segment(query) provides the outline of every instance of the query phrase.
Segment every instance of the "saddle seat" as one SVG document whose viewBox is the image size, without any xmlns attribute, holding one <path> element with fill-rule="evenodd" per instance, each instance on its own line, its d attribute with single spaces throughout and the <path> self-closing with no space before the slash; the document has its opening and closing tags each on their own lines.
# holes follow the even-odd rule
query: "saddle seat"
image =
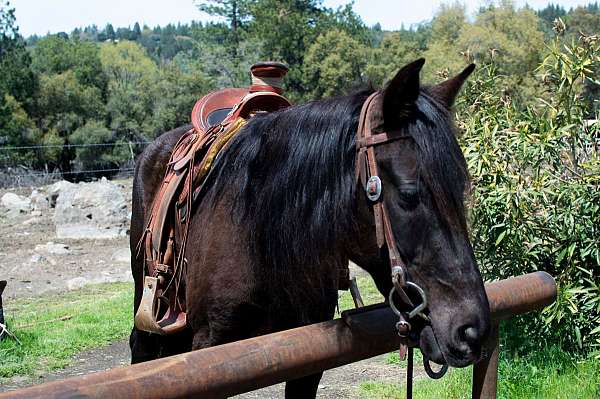
<svg viewBox="0 0 600 399">
<path fill-rule="evenodd" d="M 221 123 L 234 111 L 231 117 L 239 116 L 247 120 L 252 112 L 272 112 L 287 107 L 290 103 L 286 98 L 275 92 L 251 92 L 249 88 L 228 88 L 213 92 L 201 98 L 193 107 L 191 118 L 195 131 L 206 131 L 211 127 Z"/>
</svg>

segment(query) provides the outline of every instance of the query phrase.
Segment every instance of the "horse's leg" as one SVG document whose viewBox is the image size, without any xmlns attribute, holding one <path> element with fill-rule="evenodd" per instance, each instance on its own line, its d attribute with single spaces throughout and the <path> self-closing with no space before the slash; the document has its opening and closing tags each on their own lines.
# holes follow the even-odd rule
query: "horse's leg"
<svg viewBox="0 0 600 399">
<path fill-rule="evenodd" d="M 186 329 L 173 335 L 161 336 L 159 345 L 160 347 L 160 357 L 166 357 L 176 355 L 182 353 L 188 352 L 192 350 L 192 345 L 193 333 L 190 328 L 186 328 Z"/>
<path fill-rule="evenodd" d="M 188 329 L 174 335 L 162 336 L 138 330 L 134 327 L 130 336 L 129 342 L 132 356 L 131 361 L 132 364 L 139 363 L 159 358 L 171 356 L 192 350 L 192 331 Z"/>
<path fill-rule="evenodd" d="M 311 398 L 315 398 L 318 388 L 319 383 L 324 372 L 320 372 L 297 379 L 287 381 L 285 388 L 285 398 L 290 399 L 303 398 L 301 399 Z M 335 308 L 337 301 L 337 290 L 333 289 L 329 293 L 329 295 L 324 296 L 320 307 L 313 310 L 314 312 L 310 318 L 310 323 L 315 323 L 333 319 Z"/>
<path fill-rule="evenodd" d="M 294 380 L 287 381 L 285 387 L 285 399 L 297 399 L 315 398 L 317 392 L 318 386 L 323 374 L 323 372 L 311 375 Z"/>
<path fill-rule="evenodd" d="M 155 334 L 151 334 L 147 332 L 139 330 L 134 327 L 130 335 L 129 343 L 131 350 L 131 363 L 134 364 L 156 359 L 159 357 L 160 348 L 158 340 L 159 336 Z"/>
</svg>

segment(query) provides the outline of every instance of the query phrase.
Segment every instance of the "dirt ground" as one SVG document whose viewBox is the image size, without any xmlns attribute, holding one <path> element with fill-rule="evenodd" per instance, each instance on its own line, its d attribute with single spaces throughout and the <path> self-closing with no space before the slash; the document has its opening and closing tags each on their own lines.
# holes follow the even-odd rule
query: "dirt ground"
<svg viewBox="0 0 600 399">
<path fill-rule="evenodd" d="M 5 214 L 0 214 L 0 278 L 8 282 L 3 298 L 27 297 L 36 296 L 53 290 L 58 291 L 80 288 L 84 285 L 94 283 L 125 281 L 131 281 L 128 238 L 105 240 L 91 240 L 57 239 L 53 222 L 54 210 L 50 209 L 38 216 L 26 214 L 8 218 Z M 38 246 L 45 246 L 50 242 L 56 244 L 64 244 L 67 248 L 65 253 L 52 253 Z M 119 181 L 130 204 L 131 180 Z M 9 191 L 28 196 L 32 190 L 24 188 L 16 190 L 0 190 L 0 196 Z"/>
<path fill-rule="evenodd" d="M 0 279 L 7 280 L 8 284 L 3 297 L 7 303 L 12 298 L 30 297 L 55 291 L 62 291 L 79 288 L 87 284 L 120 281 L 131 281 L 128 238 L 105 240 L 86 240 L 56 239 L 54 228 L 52 208 L 40 216 L 24 215 L 13 217 L 0 216 Z M 387 365 L 382 355 L 325 372 L 318 391 L 318 398 L 358 398 L 358 388 L 363 381 L 394 382 L 404 381 L 405 370 L 396 365 Z M 14 377 L 0 386 L 0 392 L 27 386 L 124 366 L 129 363 L 130 352 L 126 341 L 119 341 L 105 347 L 82 352 L 74 358 L 70 367 L 49 374 L 30 377 Z M 274 386 L 237 396 L 241 399 L 283 398 L 284 384 Z M 45 249 L 48 243 L 64 244 L 62 253 L 51 253 Z M 130 202 L 131 181 L 119 181 Z M 10 192 L 28 196 L 32 189 L 21 188 Z M 424 374 L 421 369 L 416 368 L 415 372 L 417 376 Z M 0 190 L 0 195 L 10 190 Z"/>
</svg>

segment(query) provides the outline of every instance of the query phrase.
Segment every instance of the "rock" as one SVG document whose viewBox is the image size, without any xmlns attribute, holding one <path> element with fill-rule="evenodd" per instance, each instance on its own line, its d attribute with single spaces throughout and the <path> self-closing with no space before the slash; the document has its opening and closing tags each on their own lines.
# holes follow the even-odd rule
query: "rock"
<svg viewBox="0 0 600 399">
<path fill-rule="evenodd" d="M 22 222 L 22 225 L 28 225 L 37 224 L 41 222 L 41 218 L 39 216 L 35 216 L 33 217 L 28 219 Z"/>
<path fill-rule="evenodd" d="M 42 211 L 48 210 L 50 207 L 49 200 L 46 195 L 41 193 L 37 190 L 34 189 L 29 197 L 31 202 L 32 207 L 35 212 L 40 212 L 40 216 Z"/>
<path fill-rule="evenodd" d="M 56 205 L 57 199 L 62 191 L 67 189 L 71 189 L 75 184 L 63 180 L 55 183 L 50 186 L 48 190 L 48 194 L 49 206 L 53 209 Z"/>
<path fill-rule="evenodd" d="M 127 235 L 129 224 L 129 214 L 124 194 L 118 186 L 104 179 L 98 182 L 62 185 L 56 201 L 56 206 L 54 218 L 57 238 L 92 239 L 106 239 L 122 237 Z"/>
<path fill-rule="evenodd" d="M 88 280 L 85 278 L 81 277 L 77 277 L 67 281 L 67 288 L 70 290 L 74 290 L 82 288 L 86 285 L 88 284 Z"/>
<path fill-rule="evenodd" d="M 31 202 L 29 198 L 20 196 L 16 194 L 10 192 L 3 195 L 0 201 L 2 205 L 7 211 L 7 216 L 14 217 L 23 214 L 29 213 L 31 210 Z"/>
<path fill-rule="evenodd" d="M 60 243 L 47 242 L 46 244 L 42 245 L 38 245 L 34 248 L 36 252 L 45 252 L 51 254 L 57 255 L 61 255 L 70 254 L 71 252 L 69 249 L 68 245 Z"/>
<path fill-rule="evenodd" d="M 29 261 L 31 263 L 38 263 L 45 259 L 44 257 L 38 254 L 33 254 L 35 255 L 32 255 Z"/>
<path fill-rule="evenodd" d="M 114 252 L 111 258 L 113 261 L 121 263 L 129 263 L 131 260 L 131 256 L 129 248 L 123 248 Z"/>
</svg>

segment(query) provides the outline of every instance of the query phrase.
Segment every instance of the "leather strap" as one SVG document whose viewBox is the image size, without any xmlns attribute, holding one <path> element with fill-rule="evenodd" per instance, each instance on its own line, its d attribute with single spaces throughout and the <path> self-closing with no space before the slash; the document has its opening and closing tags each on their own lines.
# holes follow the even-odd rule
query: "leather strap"
<svg viewBox="0 0 600 399">
<path fill-rule="evenodd" d="M 357 140 L 357 145 L 361 147 L 370 147 L 391 142 L 397 140 L 404 138 L 404 136 L 390 136 L 387 132 L 383 132 L 375 135 L 371 135 L 361 138 Z"/>
<path fill-rule="evenodd" d="M 396 135 L 390 135 L 386 132 L 373 135 L 371 127 L 371 108 L 374 102 L 381 94 L 379 91 L 370 95 L 364 103 L 360 114 L 356 142 L 357 153 L 356 170 L 356 178 L 365 187 L 367 182 L 370 177 L 379 175 L 376 159 L 374 146 L 404 138 L 404 136 Z M 383 201 L 383 197 L 379 197 L 373 204 L 373 209 L 375 221 L 377 244 L 380 249 L 386 243 L 388 250 L 391 268 L 398 266 L 406 270 L 406 267 L 402 260 L 397 248 L 388 211 Z"/>
</svg>

